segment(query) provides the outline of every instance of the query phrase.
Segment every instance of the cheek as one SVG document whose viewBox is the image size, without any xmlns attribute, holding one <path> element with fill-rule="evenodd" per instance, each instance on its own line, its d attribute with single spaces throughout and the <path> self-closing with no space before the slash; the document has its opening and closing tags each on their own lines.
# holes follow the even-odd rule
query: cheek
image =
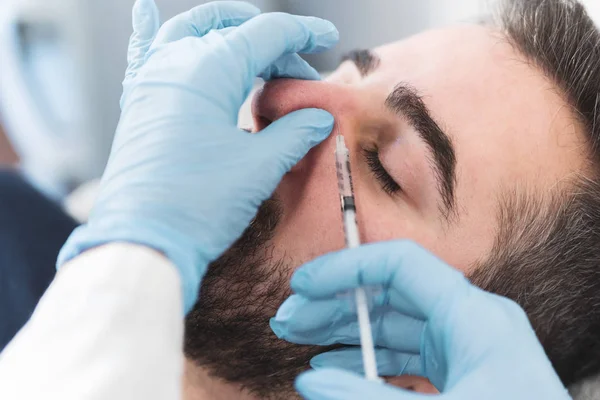
<svg viewBox="0 0 600 400">
<path fill-rule="evenodd" d="M 493 243 L 495 226 L 493 218 L 481 218 L 485 213 L 477 207 L 471 206 L 469 212 L 463 213 L 461 220 L 449 228 L 439 217 L 435 219 L 425 218 L 403 201 L 392 200 L 388 195 L 366 190 L 357 190 L 357 198 L 358 220 L 362 239 L 364 243 L 407 239 L 415 242 L 427 249 L 451 266 L 467 273 L 475 261 L 481 258 L 483 254 L 488 254 Z"/>
<path fill-rule="evenodd" d="M 373 202 L 361 201 L 357 198 L 358 220 L 361 236 L 363 243 L 371 243 L 384 241 L 409 239 L 427 247 L 427 244 L 434 243 L 435 232 L 420 219 L 401 205 L 395 204 L 390 204 L 386 201 Z"/>
<path fill-rule="evenodd" d="M 283 204 L 284 212 L 273 241 L 276 256 L 285 257 L 297 266 L 326 253 L 342 249 L 345 245 L 337 184 L 334 167 L 314 169 L 288 174 L 281 183 L 276 192 Z"/>
<path fill-rule="evenodd" d="M 276 192 L 283 204 L 283 214 L 272 241 L 273 255 L 276 259 L 283 259 L 295 268 L 323 254 L 342 249 L 345 245 L 338 189 L 332 149 L 327 148 L 309 155 L 307 162 L 285 177 Z M 408 202 L 392 198 L 379 188 L 369 173 L 364 174 L 358 166 L 353 169 L 358 221 L 362 242 L 367 243 L 403 239 L 415 241 L 438 256 L 449 264 L 464 271 L 476 259 L 485 254 L 490 244 L 490 227 L 482 223 L 482 218 L 476 218 L 480 214 L 476 207 L 470 207 L 459 224 L 449 229 L 438 220 L 426 218 Z"/>
<path fill-rule="evenodd" d="M 357 218 L 363 243 L 369 243 L 402 239 L 409 239 L 424 245 L 435 242 L 432 238 L 436 237 L 436 224 L 429 223 L 418 210 L 404 198 L 394 198 L 383 191 L 369 172 L 364 179 L 355 181 L 357 214 Z"/>
</svg>

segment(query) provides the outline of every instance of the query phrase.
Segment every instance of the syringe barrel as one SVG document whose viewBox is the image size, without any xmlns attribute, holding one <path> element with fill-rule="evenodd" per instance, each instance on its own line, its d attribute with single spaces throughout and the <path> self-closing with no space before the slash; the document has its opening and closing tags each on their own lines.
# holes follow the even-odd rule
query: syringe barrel
<svg viewBox="0 0 600 400">
<path fill-rule="evenodd" d="M 352 177 L 351 176 L 350 165 L 349 152 L 345 144 L 343 136 L 339 135 L 336 139 L 336 149 L 335 153 L 336 159 L 336 165 L 337 177 L 341 197 L 353 197 Z"/>
</svg>

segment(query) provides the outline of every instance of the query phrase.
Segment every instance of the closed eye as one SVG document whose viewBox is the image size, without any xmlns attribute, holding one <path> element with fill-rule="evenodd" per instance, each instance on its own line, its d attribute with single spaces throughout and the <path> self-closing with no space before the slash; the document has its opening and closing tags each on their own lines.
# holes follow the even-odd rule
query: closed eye
<svg viewBox="0 0 600 400">
<path fill-rule="evenodd" d="M 362 152 L 365 159 L 369 168 L 377 180 L 380 184 L 383 190 L 390 195 L 394 195 L 402 191 L 402 187 L 393 179 L 385 169 L 380 160 L 379 155 L 379 150 L 374 150 L 362 148 Z"/>
</svg>

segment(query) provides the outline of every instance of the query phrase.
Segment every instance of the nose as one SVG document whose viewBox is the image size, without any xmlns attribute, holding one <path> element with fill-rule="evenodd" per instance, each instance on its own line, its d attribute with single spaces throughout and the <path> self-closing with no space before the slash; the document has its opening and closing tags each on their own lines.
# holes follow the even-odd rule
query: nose
<svg viewBox="0 0 600 400">
<path fill-rule="evenodd" d="M 348 85 L 319 81 L 305 81 L 289 79 L 282 79 L 269 82 L 255 95 L 252 104 L 252 111 L 255 130 L 260 131 L 275 121 L 286 115 L 298 110 L 308 108 L 317 108 L 325 110 L 331 113 L 336 120 L 332 136 L 312 151 L 293 169 L 292 173 L 305 169 L 310 165 L 315 165 L 316 154 L 329 150 L 333 151 L 333 143 L 334 137 L 339 131 L 349 140 L 350 133 L 359 118 L 360 100 Z"/>
<path fill-rule="evenodd" d="M 322 82 L 291 80 L 280 80 L 267 83 L 255 97 L 252 105 L 255 130 L 260 131 L 273 122 L 297 110 L 308 108 L 316 108 L 323 109 L 331 113 L 335 119 L 334 131 L 330 137 L 310 151 L 284 178 L 275 192 L 284 205 L 282 220 L 278 228 L 278 239 L 285 244 L 286 254 L 295 254 L 299 261 L 306 261 L 326 252 L 337 250 L 343 246 L 343 234 L 339 206 L 339 195 L 336 177 L 334 149 L 335 145 L 335 136 L 338 130 L 346 137 L 348 146 L 352 146 L 354 136 L 361 118 L 360 111 L 365 109 L 357 90 L 351 86 L 329 82 Z"/>
<path fill-rule="evenodd" d="M 289 79 L 281 79 L 267 83 L 256 95 L 252 105 L 254 120 L 257 130 L 261 130 L 272 122 L 292 112 L 306 108 L 319 108 L 328 111 L 336 117 L 343 117 L 346 111 L 352 109 L 354 101 L 348 86 L 322 81 L 305 81 Z M 341 118 L 336 118 L 337 122 Z"/>
</svg>

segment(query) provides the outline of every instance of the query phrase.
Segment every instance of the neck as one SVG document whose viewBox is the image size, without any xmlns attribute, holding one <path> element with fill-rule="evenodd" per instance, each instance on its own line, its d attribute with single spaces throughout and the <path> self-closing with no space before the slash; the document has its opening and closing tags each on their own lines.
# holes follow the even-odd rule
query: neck
<svg viewBox="0 0 600 400">
<path fill-rule="evenodd" d="M 228 400 L 232 399 L 247 400 L 257 400 L 257 398 L 251 395 L 240 386 L 228 383 L 218 378 L 211 376 L 205 368 L 197 366 L 188 360 L 186 360 L 185 365 L 183 381 L 183 400 Z"/>
</svg>

